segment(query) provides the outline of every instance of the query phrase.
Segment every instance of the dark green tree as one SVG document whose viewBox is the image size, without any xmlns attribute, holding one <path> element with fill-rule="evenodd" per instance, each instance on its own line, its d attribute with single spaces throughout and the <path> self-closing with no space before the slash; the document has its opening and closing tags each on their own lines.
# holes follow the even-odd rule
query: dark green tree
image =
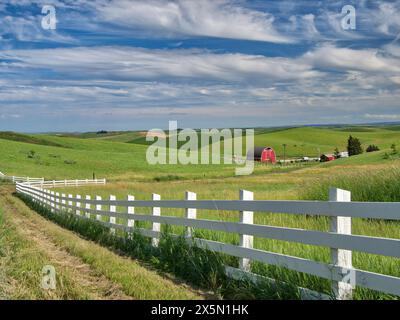
<svg viewBox="0 0 400 320">
<path fill-rule="evenodd" d="M 357 138 L 353 137 L 350 135 L 348 139 L 347 149 L 349 156 L 351 156 L 361 154 L 363 153 L 363 151 L 360 140 Z"/>
<path fill-rule="evenodd" d="M 379 147 L 373 144 L 371 145 L 369 145 L 366 150 L 366 152 L 372 152 L 381 150 L 379 148 Z"/>
</svg>

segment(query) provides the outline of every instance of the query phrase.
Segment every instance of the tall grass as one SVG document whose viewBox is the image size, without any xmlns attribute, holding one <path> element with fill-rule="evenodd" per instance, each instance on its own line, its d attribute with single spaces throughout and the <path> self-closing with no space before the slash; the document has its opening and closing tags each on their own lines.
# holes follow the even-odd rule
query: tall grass
<svg viewBox="0 0 400 320">
<path fill-rule="evenodd" d="M 329 187 L 335 187 L 351 191 L 353 201 L 378 202 L 396 202 L 400 201 L 400 168 L 395 166 L 375 171 L 356 171 L 352 173 L 341 174 L 320 180 L 317 179 L 308 184 L 301 194 L 302 198 L 308 200 L 328 200 L 328 196 L 327 191 Z"/>
<path fill-rule="evenodd" d="M 174 246 L 170 244 L 166 247 L 172 260 L 168 262 L 164 257 L 157 263 L 157 267 L 174 273 L 185 279 L 189 279 L 194 284 L 211 279 L 205 286 L 225 297 L 243 296 L 252 297 L 252 295 L 265 294 L 266 290 L 249 289 L 243 283 L 233 285 L 220 278 L 215 282 L 210 281 L 215 278 L 214 274 L 205 272 L 203 276 L 194 279 L 190 277 L 191 272 L 199 274 L 191 262 L 191 253 L 179 254 L 173 251 L 179 249 L 180 245 Z M 278 280 L 282 283 L 288 283 L 330 295 L 332 294 L 330 281 L 311 275 L 297 272 L 284 268 L 253 261 L 251 267 L 251 272 Z M 254 237 L 254 248 L 267 251 L 290 255 L 325 263 L 330 263 L 330 248 L 256 237 Z M 254 219 L 255 224 L 288 227 L 329 232 L 330 219 L 322 216 L 315 217 L 285 214 L 255 212 Z M 369 254 L 354 251 L 353 256 L 353 264 L 355 268 L 400 277 L 399 260 L 395 258 Z M 354 234 L 370 236 L 400 239 L 400 232 L 399 223 L 394 221 L 353 219 L 352 228 Z M 195 229 L 195 237 L 238 245 L 239 239 L 237 234 L 200 229 Z M 157 262 L 159 258 L 152 248 L 148 249 L 149 245 L 149 239 L 143 239 L 143 246 L 139 245 L 141 241 L 137 240 L 128 250 L 132 256 L 147 261 Z M 197 214 L 199 219 L 204 219 L 237 222 L 239 213 L 231 211 L 199 210 Z M 321 192 L 320 200 L 328 198 L 328 186 L 338 186 L 346 189 L 348 185 L 337 185 L 333 179 L 320 179 L 309 185 L 304 193 L 309 192 L 309 187 Z M 354 299 L 399 299 L 383 293 L 357 287 L 354 293 Z M 171 231 L 176 234 L 181 234 L 185 228 L 180 226 L 167 226 L 162 223 L 161 230 L 165 233 Z M 163 215 L 184 217 L 184 210 L 176 209 L 163 208 Z M 230 266 L 237 267 L 239 259 L 229 256 L 223 256 L 223 263 Z M 337 183 L 342 183 L 348 179 L 348 183 L 355 183 L 356 179 L 347 175 L 337 176 Z M 151 228 L 151 223 L 143 221 L 135 221 L 135 226 L 142 228 Z M 387 180 L 382 184 L 386 184 L 389 174 L 382 174 L 380 170 L 376 175 Z M 138 208 L 141 214 L 150 214 L 149 208 Z M 224 190 L 223 198 L 233 199 L 232 194 Z M 364 187 L 368 185 L 358 176 L 359 184 Z M 185 259 L 190 256 L 188 261 L 179 265 L 181 256 Z M 177 197 L 175 187 L 172 195 L 168 195 L 168 199 Z M 285 296 L 275 290 L 274 298 Z M 126 212 L 126 208 L 117 207 L 117 212 Z M 126 220 L 118 218 L 117 222 L 126 225 Z M 391 173 L 398 172 L 398 168 L 390 168 Z M 318 196 L 310 195 L 308 199 L 318 199 Z M 139 194 L 138 199 L 145 199 L 143 194 Z M 110 192 L 105 189 L 102 197 Z M 359 173 L 367 178 L 371 176 Z M 212 194 L 209 198 L 215 198 L 214 194 Z M 357 176 L 357 172 L 351 175 Z M 239 286 L 242 290 L 236 290 Z M 232 290 L 227 289 L 233 286 Z M 111 190 L 115 187 L 111 186 Z"/>
<path fill-rule="evenodd" d="M 213 296 L 228 299 L 299 299 L 302 295 L 297 287 L 288 283 L 263 281 L 255 283 L 245 278 L 238 280 L 228 278 L 225 273 L 226 257 L 221 254 L 199 247 L 193 242 L 185 238 L 183 234 L 179 236 L 171 236 L 170 226 L 165 227 L 161 236 L 158 247 L 153 247 L 149 238 L 142 236 L 136 231 L 126 234 L 122 237 L 111 234 L 109 229 L 95 220 L 90 220 L 68 212 L 55 213 L 40 204 L 33 202 L 28 196 L 18 195 L 29 207 L 48 219 L 59 225 L 77 233 L 84 237 L 128 256 L 142 260 L 163 271 L 169 272 L 198 287 L 212 292 Z"/>
</svg>

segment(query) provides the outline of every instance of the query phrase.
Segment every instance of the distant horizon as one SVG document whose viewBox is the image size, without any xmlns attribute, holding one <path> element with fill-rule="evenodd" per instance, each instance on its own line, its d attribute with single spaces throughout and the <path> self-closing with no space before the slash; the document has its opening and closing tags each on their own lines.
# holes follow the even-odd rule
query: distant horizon
<svg viewBox="0 0 400 320">
<path fill-rule="evenodd" d="M 287 128 L 285 129 L 304 127 L 328 127 L 341 126 L 345 127 L 354 126 L 385 126 L 383 125 L 392 126 L 400 125 L 400 121 L 392 121 L 388 122 L 376 122 L 354 123 L 330 123 L 293 125 L 266 126 L 242 127 L 231 127 L 227 129 L 260 129 Z M 0 130 L 0 132 L 5 132 L 7 131 L 24 134 L 75 134 L 92 133 L 96 133 L 101 131 L 114 132 L 130 132 L 147 131 L 155 128 L 137 129 L 125 129 L 117 130 L 100 128 L 88 131 L 60 131 L 28 132 L 12 130 Z M 190 128 L 195 130 L 204 129 L 209 129 L 213 128 L 218 129 L 223 129 L 226 127 L 198 127 L 196 128 Z M 157 128 L 168 132 L 168 126 L 164 128 L 161 127 Z M 178 131 L 180 129 L 188 128 L 186 127 L 178 127 Z"/>
</svg>

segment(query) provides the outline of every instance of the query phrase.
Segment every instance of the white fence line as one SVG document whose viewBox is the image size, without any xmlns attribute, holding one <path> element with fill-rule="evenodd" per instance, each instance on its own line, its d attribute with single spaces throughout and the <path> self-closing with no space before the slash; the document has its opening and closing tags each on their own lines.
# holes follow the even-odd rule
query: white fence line
<svg viewBox="0 0 400 320">
<path fill-rule="evenodd" d="M 32 186 L 35 186 L 43 188 L 49 188 L 64 187 L 73 186 L 96 185 L 102 185 L 106 184 L 106 179 L 80 179 L 66 180 L 68 179 L 62 180 L 49 180 L 47 181 L 43 178 L 34 178 L 26 176 L 27 177 L 15 176 L 9 176 L 4 174 L 0 171 L 0 179 L 12 181 L 14 183 L 26 183 Z"/>
<path fill-rule="evenodd" d="M 60 180 L 42 181 L 31 183 L 30 184 L 30 185 L 34 185 L 41 188 L 51 188 L 66 187 L 75 186 L 96 185 L 102 185 L 106 184 L 106 179 L 76 179 L 74 180 Z"/>
<path fill-rule="evenodd" d="M 0 179 L 7 180 L 13 182 L 13 183 L 20 182 L 37 183 L 44 182 L 44 178 L 34 178 L 28 177 L 10 176 L 4 175 L 4 174 L 0 172 Z"/>
<path fill-rule="evenodd" d="M 330 201 L 252 201 L 252 193 L 248 191 L 241 191 L 241 200 L 196 200 L 196 193 L 186 193 L 186 200 L 160 200 L 160 196 L 153 194 L 153 201 L 136 200 L 130 195 L 127 200 L 117 200 L 114 196 L 110 196 L 110 200 L 103 200 L 99 197 L 94 198 L 59 194 L 28 183 L 17 183 L 17 192 L 25 195 L 42 205 L 49 207 L 52 211 L 61 213 L 67 211 L 77 213 L 79 217 L 90 219 L 96 217 L 99 222 L 112 230 L 121 230 L 125 232 L 132 232 L 136 230 L 144 236 L 152 238 L 152 245 L 157 246 L 161 233 L 160 224 L 166 224 L 186 227 L 186 237 L 193 237 L 193 228 L 240 234 L 240 246 L 194 237 L 194 242 L 201 247 L 233 256 L 239 258 L 239 271 L 246 274 L 250 271 L 251 261 L 258 261 L 321 277 L 332 281 L 332 291 L 337 299 L 347 299 L 351 297 L 353 283 L 358 286 L 400 296 L 400 278 L 357 269 L 351 265 L 351 251 L 355 251 L 400 258 L 400 239 L 394 239 L 351 234 L 351 217 L 400 220 L 400 203 L 372 203 L 350 202 L 350 192 L 338 189 L 331 189 Z M 331 232 L 315 231 L 253 224 L 253 212 L 267 212 L 331 216 Z M 323 263 L 297 257 L 260 250 L 253 247 L 253 237 L 259 237 L 327 247 L 331 249 L 331 263 Z M 196 209 L 225 210 L 234 210 L 240 212 L 240 221 L 236 222 L 196 219 Z M 161 216 L 161 208 L 186 208 L 185 217 Z M 135 221 L 147 221 L 152 223 L 152 229 L 134 228 Z M 141 214 L 136 211 L 138 207 L 152 208 L 152 214 Z M 118 224 L 117 219 L 124 220 L 126 224 Z M 123 212 L 118 212 L 117 207 L 124 207 Z M 106 217 L 107 221 L 103 221 L 101 217 Z M 110 210 L 103 210 L 105 205 Z M 47 181 L 41 185 L 47 185 Z"/>
</svg>

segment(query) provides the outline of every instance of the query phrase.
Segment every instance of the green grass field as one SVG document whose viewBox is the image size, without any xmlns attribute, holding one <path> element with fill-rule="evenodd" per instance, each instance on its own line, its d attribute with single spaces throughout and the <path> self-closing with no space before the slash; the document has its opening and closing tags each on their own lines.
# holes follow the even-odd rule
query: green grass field
<svg viewBox="0 0 400 320">
<path fill-rule="evenodd" d="M 135 195 L 136 199 L 150 199 L 152 193 L 159 193 L 163 199 L 183 199 L 185 190 L 196 192 L 199 199 L 238 199 L 239 189 L 253 190 L 256 199 L 326 199 L 329 186 L 341 187 L 352 191 L 354 200 L 365 201 L 398 201 L 400 159 L 396 154 L 385 160 L 383 154 L 391 152 L 390 146 L 394 143 L 400 146 L 400 131 L 397 126 L 343 126 L 337 127 L 311 127 L 268 129 L 256 129 L 255 145 L 272 146 L 281 159 L 285 143 L 287 157 L 316 156 L 320 153 L 333 153 L 334 149 L 344 150 L 350 134 L 360 139 L 364 149 L 370 144 L 379 145 L 380 151 L 337 160 L 329 163 L 316 163 L 279 166 L 257 164 L 251 176 L 234 176 L 235 165 L 148 165 L 145 156 L 147 145 L 143 141 L 143 133 L 133 132 L 115 132 L 106 134 L 46 135 L 28 135 L 25 142 L 22 134 L 16 139 L 11 135 L 0 137 L 0 171 L 10 175 L 26 175 L 51 179 L 91 178 L 94 172 L 97 178 L 108 178 L 107 185 L 100 187 L 84 187 L 58 190 L 67 193 L 108 197 L 111 193 L 121 200 L 129 194 Z M 329 262 L 329 248 L 255 238 L 255 248 L 302 257 L 325 262 Z M 322 217 L 314 218 L 281 214 L 256 213 L 255 223 L 327 231 L 330 222 Z M 254 272 L 270 276 L 319 291 L 329 292 L 329 283 L 318 278 L 257 263 L 252 266 Z M 355 252 L 353 263 L 357 268 L 396 276 L 400 276 L 400 261 L 396 259 Z M 355 234 L 379 236 L 400 239 L 399 223 L 353 219 L 353 230 Z M 200 210 L 198 218 L 238 221 L 238 212 L 227 212 Z M 238 243 L 238 236 L 226 233 L 197 230 L 205 238 L 232 243 Z M 382 298 L 394 298 L 368 290 L 356 289 L 355 299 Z M 162 210 L 163 215 L 183 215 L 183 210 Z M 178 234 L 183 231 L 177 227 L 172 230 Z M 384 186 L 384 192 L 374 192 Z M 138 209 L 140 213 L 149 213 L 144 209 Z M 236 264 L 231 258 L 228 263 Z"/>
<path fill-rule="evenodd" d="M 143 140 L 143 136 L 136 132 L 115 133 L 100 137 L 96 134 L 87 134 L 71 136 L 59 135 L 22 135 L 0 134 L 0 159 L 2 170 L 11 175 L 19 175 L 44 176 L 49 179 L 75 178 L 92 177 L 93 173 L 100 177 L 110 178 L 115 180 L 128 181 L 135 179 L 152 179 L 157 176 L 172 175 L 190 179 L 199 178 L 233 177 L 235 165 L 193 165 L 189 166 L 177 165 L 148 165 L 146 161 L 146 154 L 147 144 L 132 142 L 131 137 Z M 347 159 L 341 159 L 339 164 L 379 164 L 384 162 L 381 156 L 394 143 L 400 143 L 400 131 L 377 127 L 363 131 L 347 131 L 330 128 L 303 127 L 297 128 L 282 129 L 268 132 L 260 129 L 256 130 L 255 145 L 272 146 L 276 151 L 278 158 L 283 158 L 283 144 L 287 144 L 286 151 L 286 157 L 317 156 L 319 151 L 323 153 L 332 153 L 337 146 L 340 150 L 344 150 L 349 133 L 359 138 L 363 144 L 364 148 L 370 144 L 375 144 L 379 146 L 381 151 Z M 282 170 L 263 165 L 257 165 L 255 171 L 261 174 Z M 28 153 L 32 151 L 36 154 L 29 159 Z M 329 165 L 338 165 L 338 161 Z"/>
</svg>

